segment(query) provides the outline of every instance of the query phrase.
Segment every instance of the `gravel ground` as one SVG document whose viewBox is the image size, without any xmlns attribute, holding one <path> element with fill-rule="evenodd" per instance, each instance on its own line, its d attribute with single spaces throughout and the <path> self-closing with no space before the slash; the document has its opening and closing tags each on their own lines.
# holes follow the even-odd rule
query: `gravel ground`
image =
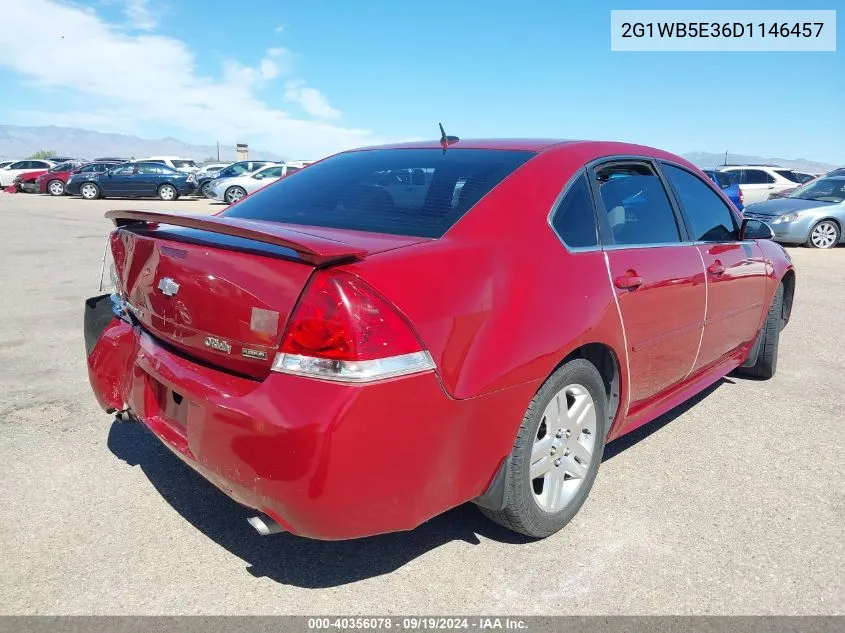
<svg viewBox="0 0 845 633">
<path fill-rule="evenodd" d="M 845 612 L 845 461 L 843 455 L 845 332 L 840 320 L 845 310 L 845 248 L 824 252 L 792 247 L 799 278 L 792 322 L 782 336 L 778 377 L 765 383 L 730 377 L 634 435 L 611 444 L 591 497 L 575 520 L 562 532 L 543 542 L 526 542 L 487 522 L 472 505 L 457 508 L 411 532 L 342 543 L 317 542 L 286 535 L 259 538 L 244 520 L 251 513 L 215 491 L 136 425 L 116 423 L 98 408 L 87 382 L 81 324 L 83 299 L 95 293 L 108 224 L 102 213 L 110 208 L 164 208 L 158 201 L 100 201 L 0 193 L 0 279 L 0 496 L 6 504 L 0 520 L 0 612 L 7 614 L 574 614 L 836 614 Z M 166 206 L 195 213 L 214 208 L 204 201 L 184 200 Z"/>
</svg>

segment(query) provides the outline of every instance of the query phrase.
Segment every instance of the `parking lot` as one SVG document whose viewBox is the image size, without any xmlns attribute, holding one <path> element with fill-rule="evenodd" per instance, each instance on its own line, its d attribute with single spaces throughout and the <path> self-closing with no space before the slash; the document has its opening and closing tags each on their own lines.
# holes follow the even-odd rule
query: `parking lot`
<svg viewBox="0 0 845 633">
<path fill-rule="evenodd" d="M 842 563 L 845 558 L 845 403 L 845 327 L 845 246 L 827 251 L 789 248 L 799 274 L 793 316 L 781 340 L 778 376 L 766 382 L 729 377 L 679 409 L 609 446 L 598 479 L 585 507 L 563 531 L 542 542 L 526 541 L 486 521 L 472 505 L 458 507 L 411 532 L 348 542 L 316 542 L 284 534 L 261 538 L 244 520 L 251 515 L 192 472 L 138 425 L 115 422 L 97 406 L 88 384 L 82 335 L 82 300 L 96 292 L 108 223 L 102 213 L 114 208 L 173 209 L 199 213 L 222 207 L 203 201 L 100 200 L 0 193 L 0 273 L 0 495 L 6 507 L 0 519 L 0 607 L 3 613 L 54 614 L 374 614 L 378 613 L 457 614 L 833 614 L 845 611 Z"/>
</svg>

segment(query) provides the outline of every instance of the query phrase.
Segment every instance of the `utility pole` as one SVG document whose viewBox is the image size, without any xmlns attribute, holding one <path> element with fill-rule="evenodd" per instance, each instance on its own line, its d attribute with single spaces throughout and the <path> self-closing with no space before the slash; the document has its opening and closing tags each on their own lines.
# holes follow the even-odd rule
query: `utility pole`
<svg viewBox="0 0 845 633">
<path fill-rule="evenodd" d="M 727 161 L 728 151 L 726 151 L 725 154 L 724 165 L 727 165 Z"/>
<path fill-rule="evenodd" d="M 219 164 L 220 160 L 220 144 L 218 140 L 217 145 L 217 161 Z"/>
</svg>

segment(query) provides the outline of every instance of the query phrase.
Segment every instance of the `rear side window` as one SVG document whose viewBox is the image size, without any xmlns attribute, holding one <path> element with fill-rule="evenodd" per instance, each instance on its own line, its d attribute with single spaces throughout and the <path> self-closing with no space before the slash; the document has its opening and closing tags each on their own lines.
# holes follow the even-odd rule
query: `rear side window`
<svg viewBox="0 0 845 633">
<path fill-rule="evenodd" d="M 339 154 L 310 166 L 295 178 L 284 178 L 248 197 L 221 214 L 223 216 L 392 234 L 439 238 L 456 223 L 472 206 L 510 174 L 533 156 L 534 152 L 469 149 L 414 149 L 408 148 L 358 151 Z M 415 169 L 427 174 L 425 185 L 410 186 Z"/>
<path fill-rule="evenodd" d="M 596 178 L 607 223 L 616 245 L 629 245 L 668 244 L 680 242 L 681 238 L 676 218 L 667 194 L 658 176 L 648 164 L 612 164 L 596 168 Z"/>
<path fill-rule="evenodd" d="M 801 179 L 794 173 L 790 170 L 774 170 L 777 174 L 790 181 L 796 183 L 802 183 Z"/>
<path fill-rule="evenodd" d="M 746 169 L 742 171 L 741 184 L 764 184 L 773 183 L 774 179 L 772 176 L 761 170 L 751 169 Z"/>
<path fill-rule="evenodd" d="M 713 190 L 697 177 L 684 169 L 663 164 L 663 170 L 678 199 L 692 231 L 692 238 L 697 241 L 717 242 L 724 241 L 733 241 L 738 239 L 738 227 L 735 217 L 726 204 Z"/>
<path fill-rule="evenodd" d="M 567 190 L 554 212 L 552 219 L 552 225 L 555 231 L 568 247 L 578 248 L 596 246 L 598 242 L 596 228 L 595 215 L 586 175 L 582 173 Z"/>
</svg>

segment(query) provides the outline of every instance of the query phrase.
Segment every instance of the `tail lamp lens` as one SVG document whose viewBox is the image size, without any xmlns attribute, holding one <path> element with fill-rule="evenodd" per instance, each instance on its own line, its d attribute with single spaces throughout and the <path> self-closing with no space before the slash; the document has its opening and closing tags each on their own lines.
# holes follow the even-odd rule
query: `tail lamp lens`
<svg viewBox="0 0 845 633">
<path fill-rule="evenodd" d="M 273 365 L 275 371 L 352 382 L 370 381 L 434 369 L 434 363 L 406 321 L 389 303 L 367 284 L 354 275 L 337 271 L 321 271 L 316 273 L 306 288 L 284 334 L 281 346 Z"/>
</svg>

